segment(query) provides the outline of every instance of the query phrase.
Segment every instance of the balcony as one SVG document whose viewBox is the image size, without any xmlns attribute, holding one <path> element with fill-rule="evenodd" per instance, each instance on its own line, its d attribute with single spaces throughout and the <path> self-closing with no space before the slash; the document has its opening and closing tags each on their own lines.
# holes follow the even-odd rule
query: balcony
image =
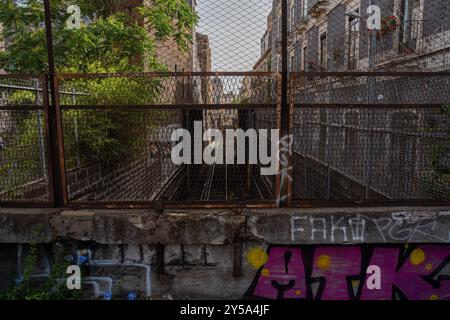
<svg viewBox="0 0 450 320">
<path fill-rule="evenodd" d="M 392 29 L 387 32 L 380 32 L 377 34 L 376 55 L 375 59 L 377 63 L 397 63 L 400 61 L 407 60 L 419 56 L 425 52 L 425 43 L 420 36 L 424 20 L 409 20 L 404 22 L 400 22 L 398 26 L 394 29 Z"/>
</svg>

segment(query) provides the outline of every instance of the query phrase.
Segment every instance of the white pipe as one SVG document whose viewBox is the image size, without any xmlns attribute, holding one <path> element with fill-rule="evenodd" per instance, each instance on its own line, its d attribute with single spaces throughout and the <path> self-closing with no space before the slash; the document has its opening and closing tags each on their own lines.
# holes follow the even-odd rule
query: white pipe
<svg viewBox="0 0 450 320">
<path fill-rule="evenodd" d="M 108 291 L 111 292 L 112 292 L 113 283 L 113 279 L 110 277 L 86 277 L 82 280 L 85 281 L 104 281 L 108 283 Z"/>
<path fill-rule="evenodd" d="M 92 265 L 113 266 L 123 266 L 140 267 L 145 269 L 146 273 L 146 288 L 145 293 L 146 291 L 146 297 L 151 297 L 151 268 L 149 265 L 134 263 L 120 263 L 114 262 L 111 260 L 94 260 L 90 261 L 91 266 Z"/>
<path fill-rule="evenodd" d="M 94 293 L 96 297 L 99 297 L 100 295 L 99 284 L 97 282 L 93 281 L 82 281 L 82 283 L 87 284 L 92 284 L 94 288 Z"/>
</svg>

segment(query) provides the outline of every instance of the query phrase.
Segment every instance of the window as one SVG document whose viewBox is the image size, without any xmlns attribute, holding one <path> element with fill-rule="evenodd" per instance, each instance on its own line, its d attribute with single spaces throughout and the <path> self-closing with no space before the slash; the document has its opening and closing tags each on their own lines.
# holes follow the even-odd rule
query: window
<svg viewBox="0 0 450 320">
<path fill-rule="evenodd" d="M 421 20 L 420 4 L 420 0 L 402 0 L 401 7 L 401 23 L 402 27 L 400 33 L 400 49 L 401 53 L 410 53 L 416 50 L 417 41 L 419 37 Z"/>
<path fill-rule="evenodd" d="M 303 58 L 302 69 L 304 71 L 308 71 L 307 64 L 307 49 L 308 49 L 306 45 L 303 49 L 302 60 Z"/>
<path fill-rule="evenodd" d="M 302 5 L 302 20 L 307 20 L 308 18 L 308 0 L 303 0 Z"/>
<path fill-rule="evenodd" d="M 327 37 L 325 32 L 320 38 L 320 65 L 322 70 L 326 70 L 327 66 Z"/>
<path fill-rule="evenodd" d="M 281 39 L 282 31 L 282 19 L 281 15 L 279 16 L 278 17 L 278 31 L 279 39 Z"/>
<path fill-rule="evenodd" d="M 349 22 L 348 45 L 348 68 L 349 70 L 353 70 L 357 68 L 357 63 L 358 41 L 360 25 L 360 19 L 358 18 L 353 17 L 349 17 Z"/>
<path fill-rule="evenodd" d="M 293 4 L 290 9 L 290 30 L 292 33 L 295 28 L 295 5 Z"/>
</svg>

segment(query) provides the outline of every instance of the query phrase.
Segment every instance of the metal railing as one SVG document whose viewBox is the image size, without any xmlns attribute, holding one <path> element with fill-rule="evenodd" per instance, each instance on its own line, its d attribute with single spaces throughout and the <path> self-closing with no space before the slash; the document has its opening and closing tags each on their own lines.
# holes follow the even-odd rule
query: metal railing
<svg viewBox="0 0 450 320">
<path fill-rule="evenodd" d="M 447 202 L 450 189 L 448 178 L 448 147 L 450 115 L 445 108 L 450 100 L 448 90 L 450 79 L 449 73 L 384 72 L 380 73 L 348 72 L 322 73 L 291 73 L 289 84 L 289 107 L 291 116 L 287 127 L 282 128 L 280 75 L 276 73 L 167 73 L 56 75 L 58 112 L 49 112 L 49 94 L 46 88 L 46 76 L 1 76 L 0 81 L 8 96 L 7 103 L 1 106 L 2 122 L 0 133 L 3 142 L 0 154 L 2 169 L 0 198 L 5 205 L 53 205 L 55 181 L 59 176 L 64 205 L 81 207 L 218 206 L 277 206 L 284 174 L 261 176 L 260 165 L 250 164 L 247 157 L 245 164 L 199 163 L 175 164 L 171 158 L 175 144 L 170 138 L 175 129 L 185 129 L 193 138 L 196 122 L 203 133 L 208 129 L 217 129 L 223 134 L 229 129 L 279 129 L 292 135 L 287 195 L 291 206 L 376 203 L 392 204 L 407 203 L 433 204 Z M 64 171 L 55 177 L 50 144 L 61 139 L 60 152 Z M 61 137 L 49 135 L 50 114 L 56 115 L 56 123 L 61 129 Z M 201 148 L 206 148 L 208 141 L 200 141 Z M 33 87 L 20 82 L 38 83 Z M 276 162 L 284 161 L 280 155 Z"/>
</svg>

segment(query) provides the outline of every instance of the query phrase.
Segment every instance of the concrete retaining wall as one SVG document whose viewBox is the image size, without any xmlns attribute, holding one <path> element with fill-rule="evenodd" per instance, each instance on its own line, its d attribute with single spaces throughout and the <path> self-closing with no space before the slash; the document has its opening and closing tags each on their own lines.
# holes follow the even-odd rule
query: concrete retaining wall
<svg viewBox="0 0 450 320">
<path fill-rule="evenodd" d="M 23 266 L 28 244 L 37 243 L 40 250 L 39 262 L 34 273 L 45 274 L 52 265 L 53 258 L 64 243 L 75 263 L 85 264 L 89 271 L 86 276 L 94 279 L 83 284 L 91 296 L 101 297 L 106 291 L 113 290 L 119 298 L 134 290 L 140 298 L 177 298 L 186 299 L 209 298 L 237 299 L 244 298 L 347 299 L 450 299 L 450 208 L 334 208 L 330 209 L 216 210 L 167 210 L 163 213 L 141 210 L 102 210 L 64 211 L 53 209 L 0 209 L 0 290 L 12 284 Z M 382 289 L 373 291 L 366 288 L 367 267 L 374 264 L 381 268 Z M 96 290 L 90 285 L 97 282 Z"/>
</svg>

